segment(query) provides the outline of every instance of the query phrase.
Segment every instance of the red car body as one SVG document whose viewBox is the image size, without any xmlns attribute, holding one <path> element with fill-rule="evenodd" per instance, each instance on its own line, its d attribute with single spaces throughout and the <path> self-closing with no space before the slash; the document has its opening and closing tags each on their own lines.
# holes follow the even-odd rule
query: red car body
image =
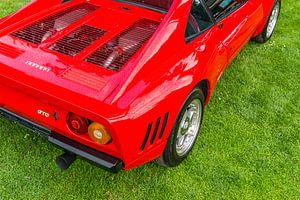
<svg viewBox="0 0 300 200">
<path fill-rule="evenodd" d="M 47 1 L 43 0 L 34 0 L 18 11 L 0 20 L 0 106 L 7 113 L 3 114 L 21 120 L 24 126 L 24 120 L 34 125 L 33 129 L 50 130 L 50 140 L 53 133 L 57 136 L 68 140 L 68 144 L 75 143 L 80 145 L 93 151 L 92 155 L 99 153 L 119 161 L 122 168 L 127 170 L 153 160 L 161 155 L 179 111 L 189 92 L 198 84 L 202 87 L 206 96 L 205 104 L 209 101 L 212 92 L 221 74 L 244 45 L 253 37 L 259 34 L 262 30 L 272 7 L 274 1 L 256 0 L 248 0 L 238 9 L 191 41 L 185 41 L 185 33 L 192 0 L 175 0 L 167 12 L 160 12 L 120 1 L 106 0 L 74 0 L 64 3 L 60 0 Z M 101 67 L 98 61 L 92 62 L 90 58 L 101 47 L 130 28 L 134 24 L 144 19 L 150 20 L 149 24 L 145 25 L 148 30 L 136 33 L 135 37 L 141 37 L 142 45 L 124 61 L 120 60 L 110 68 Z M 113 139 L 109 144 L 103 145 L 97 144 L 86 134 L 76 135 L 67 127 L 66 120 L 69 113 L 73 113 L 104 125 Z M 84 14 L 78 19 L 70 19 L 70 24 L 60 30 L 48 30 L 47 35 L 26 36 L 26 28 L 36 22 L 43 26 L 40 21 L 77 6 L 87 6 Z M 67 44 L 71 50 L 57 47 L 59 42 L 64 42 L 63 38 L 75 32 L 84 25 L 88 27 L 82 31 L 98 34 L 98 38 L 90 38 L 80 34 L 81 39 L 73 42 L 84 46 L 80 49 L 75 49 L 70 39 Z M 85 38 L 92 41 L 88 45 L 81 43 Z M 108 66 L 112 62 L 106 59 L 104 65 Z"/>
</svg>

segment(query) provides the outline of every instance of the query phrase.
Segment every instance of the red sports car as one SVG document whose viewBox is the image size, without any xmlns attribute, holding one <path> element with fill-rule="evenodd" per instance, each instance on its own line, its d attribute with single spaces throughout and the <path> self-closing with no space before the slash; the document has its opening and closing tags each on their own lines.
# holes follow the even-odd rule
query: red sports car
<svg viewBox="0 0 300 200">
<path fill-rule="evenodd" d="M 50 0 L 34 0 L 18 11 L 0 20 L 0 115 L 5 117 L 46 136 L 48 141 L 63 149 L 66 153 L 57 157 L 56 162 L 61 169 L 67 169 L 78 155 L 108 170 L 115 172 L 123 169 L 127 170 L 153 160 L 163 166 L 172 167 L 181 163 L 191 151 L 200 132 L 204 107 L 208 102 L 219 78 L 226 67 L 250 39 L 263 44 L 272 36 L 280 11 L 281 0 Z"/>
</svg>

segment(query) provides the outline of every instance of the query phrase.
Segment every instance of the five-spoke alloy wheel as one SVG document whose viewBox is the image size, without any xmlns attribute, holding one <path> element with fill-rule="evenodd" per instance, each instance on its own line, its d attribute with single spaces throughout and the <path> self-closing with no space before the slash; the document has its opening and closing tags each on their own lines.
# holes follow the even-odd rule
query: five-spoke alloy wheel
<svg viewBox="0 0 300 200">
<path fill-rule="evenodd" d="M 204 94 L 199 88 L 195 88 L 188 96 L 180 111 L 180 112 L 174 125 L 171 133 L 168 139 L 167 144 L 163 153 L 156 161 L 160 165 L 167 167 L 173 167 L 178 165 L 186 158 L 193 148 L 193 147 L 200 132 L 202 122 L 204 107 Z"/>
</svg>

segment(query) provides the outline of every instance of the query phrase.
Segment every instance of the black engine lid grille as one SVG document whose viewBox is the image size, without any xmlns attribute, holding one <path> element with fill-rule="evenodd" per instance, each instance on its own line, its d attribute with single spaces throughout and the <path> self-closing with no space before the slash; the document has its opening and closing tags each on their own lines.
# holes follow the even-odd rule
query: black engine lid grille
<svg viewBox="0 0 300 200">
<path fill-rule="evenodd" d="M 146 19 L 141 19 L 131 26 L 126 29 L 97 50 L 85 60 L 87 62 L 109 69 L 118 72 L 131 58 L 150 38 L 156 30 L 158 26 L 158 22 Z"/>
<path fill-rule="evenodd" d="M 72 57 L 77 55 L 80 52 L 103 36 L 106 32 L 106 31 L 100 29 L 85 25 L 83 25 L 68 35 L 59 40 L 59 41 L 51 46 L 50 49 Z"/>
<path fill-rule="evenodd" d="M 82 3 L 82 4 L 77 5 L 70 8 L 57 13 L 53 15 L 38 21 L 30 25 L 25 28 L 11 34 L 13 36 L 23 40 L 37 45 L 53 35 L 57 32 L 62 30 L 71 24 L 79 20 L 88 14 L 97 9 L 97 7 L 91 4 L 86 3 Z"/>
</svg>

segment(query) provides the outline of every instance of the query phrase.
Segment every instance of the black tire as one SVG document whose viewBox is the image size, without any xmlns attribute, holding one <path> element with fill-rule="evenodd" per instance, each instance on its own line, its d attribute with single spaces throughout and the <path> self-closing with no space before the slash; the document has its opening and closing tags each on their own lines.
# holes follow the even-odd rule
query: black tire
<svg viewBox="0 0 300 200">
<path fill-rule="evenodd" d="M 278 19 L 278 18 L 280 14 L 281 6 L 281 2 L 279 0 L 275 0 L 271 11 L 268 17 L 268 19 L 266 23 L 262 32 L 257 36 L 252 39 L 254 41 L 258 43 L 260 43 L 262 44 L 267 42 L 272 36 L 276 27 L 276 26 Z M 268 26 L 270 22 L 272 14 L 272 13 L 276 7 L 277 6 L 279 6 L 279 10 L 274 29 L 273 29 L 271 34 L 267 34 L 268 32 Z"/>
<path fill-rule="evenodd" d="M 162 155 L 158 158 L 156 159 L 156 163 L 160 165 L 160 166 L 169 167 L 173 167 L 177 166 L 186 158 L 193 148 L 198 136 L 199 136 L 203 117 L 204 105 L 204 95 L 201 89 L 195 87 L 189 95 L 185 101 L 184 105 L 183 105 L 175 123 L 172 130 L 167 142 L 167 144 Z M 200 100 L 201 104 L 201 111 L 200 115 L 201 115 L 199 128 L 197 132 L 197 134 L 189 150 L 182 155 L 178 155 L 176 148 L 177 136 L 179 132 L 179 127 L 185 113 L 188 108 L 188 107 L 195 99 Z"/>
</svg>

